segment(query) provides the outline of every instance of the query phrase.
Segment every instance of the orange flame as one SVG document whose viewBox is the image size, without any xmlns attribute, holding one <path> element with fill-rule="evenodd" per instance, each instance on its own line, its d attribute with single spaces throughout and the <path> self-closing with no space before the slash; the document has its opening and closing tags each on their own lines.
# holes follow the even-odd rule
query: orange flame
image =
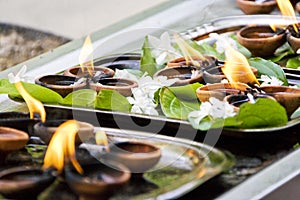
<svg viewBox="0 0 300 200">
<path fill-rule="evenodd" d="M 105 131 L 97 131 L 95 135 L 96 144 L 99 145 L 104 145 L 107 152 L 109 152 L 110 151 L 108 143 L 108 139 L 106 134 Z"/>
<path fill-rule="evenodd" d="M 228 45 L 226 49 L 226 57 L 224 67 L 222 67 L 222 70 L 229 82 L 232 83 L 239 82 L 249 84 L 258 84 L 259 86 L 259 83 L 251 69 L 251 68 L 245 56 L 241 53 L 235 50 L 230 46 Z"/>
<path fill-rule="evenodd" d="M 79 57 L 79 63 L 81 67 L 82 72 L 84 72 L 86 68 L 90 76 L 93 76 L 94 70 L 93 58 L 92 56 L 93 52 L 93 48 L 90 36 L 88 35 L 85 40 L 84 44 L 81 50 Z"/>
<path fill-rule="evenodd" d="M 28 107 L 30 114 L 30 118 L 33 119 L 34 117 L 34 113 L 38 113 L 40 115 L 42 122 L 45 122 L 46 120 L 46 112 L 42 103 L 38 100 L 31 96 L 26 90 L 20 80 L 15 83 L 16 88 L 22 97 L 25 101 Z"/>
<path fill-rule="evenodd" d="M 78 172 L 82 174 L 83 170 L 80 165 L 76 159 L 75 154 L 75 137 L 77 133 L 79 128 L 79 124 L 74 120 L 68 120 L 59 126 L 55 133 L 54 133 L 50 142 L 48 146 L 44 160 L 43 170 L 44 169 L 54 167 L 60 172 L 62 172 L 65 162 L 65 160 L 69 161 L 70 160 L 73 165 Z"/>
<path fill-rule="evenodd" d="M 293 6 L 292 5 L 289 0 L 276 0 L 277 2 L 277 4 L 283 16 L 291 17 L 289 18 L 294 21 L 295 21 L 295 23 L 297 22 L 296 17 Z M 293 23 L 293 27 L 296 32 L 297 33 L 298 33 L 298 29 L 296 25 L 294 24 Z"/>
<path fill-rule="evenodd" d="M 189 63 L 190 62 L 195 66 L 199 67 L 200 65 L 200 63 L 194 60 L 193 57 L 195 58 L 199 58 L 201 60 L 205 60 L 206 58 L 198 51 L 193 48 L 177 34 L 174 35 L 175 40 L 184 56 L 186 61 L 187 66 Z"/>
</svg>

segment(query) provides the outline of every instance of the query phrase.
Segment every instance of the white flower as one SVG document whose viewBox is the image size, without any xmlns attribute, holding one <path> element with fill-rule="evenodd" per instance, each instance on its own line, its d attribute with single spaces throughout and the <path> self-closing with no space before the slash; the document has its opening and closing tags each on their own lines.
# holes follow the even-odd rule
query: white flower
<svg viewBox="0 0 300 200">
<path fill-rule="evenodd" d="M 230 37 L 228 36 L 230 35 L 220 35 L 216 33 L 212 33 L 208 36 L 214 39 L 216 39 L 216 49 L 218 53 L 224 53 L 227 47 L 227 45 L 228 45 L 235 49 L 236 51 L 237 49 L 237 45 L 235 41 Z"/>
<path fill-rule="evenodd" d="M 133 97 L 127 97 L 129 103 L 133 105 L 131 111 L 131 112 L 144 114 L 153 115 L 158 115 L 158 113 L 155 108 L 156 106 L 156 105 L 152 99 L 148 97 L 148 95 L 140 88 L 134 88 L 132 89 Z"/>
<path fill-rule="evenodd" d="M 279 86 L 283 85 L 283 82 L 280 80 L 273 76 L 263 75 L 261 75 L 261 77 L 262 78 L 258 79 L 264 83 L 261 83 L 261 86 L 266 86 L 270 85 L 275 86 Z"/>
<path fill-rule="evenodd" d="M 8 76 L 9 82 L 12 83 L 20 82 L 20 81 L 24 80 L 26 71 L 27 71 L 27 67 L 25 64 L 16 74 L 15 76 L 13 73 L 9 73 Z"/>
<path fill-rule="evenodd" d="M 172 47 L 170 37 L 168 33 L 169 32 L 165 32 L 159 37 L 161 38 L 157 38 L 153 36 L 149 35 L 148 37 L 149 43 L 152 47 L 153 49 L 151 52 L 153 57 L 155 57 L 156 61 L 156 63 L 160 65 L 164 64 L 169 61 L 176 58 L 182 56 Z"/>
<path fill-rule="evenodd" d="M 213 118 L 213 119 L 220 118 L 226 118 L 230 117 L 235 116 L 235 114 L 234 107 L 227 102 L 223 101 L 221 101 L 213 97 L 211 97 L 208 102 L 204 102 L 200 105 L 200 109 L 197 111 L 193 111 L 190 113 L 189 114 L 189 118 L 191 118 L 196 122 L 194 123 L 199 124 L 204 117 L 209 116 Z"/>
<path fill-rule="evenodd" d="M 138 77 L 128 71 L 129 70 L 124 69 L 122 70 L 116 69 L 115 74 L 116 77 L 121 78 L 132 80 L 137 82 L 138 81 Z"/>
</svg>

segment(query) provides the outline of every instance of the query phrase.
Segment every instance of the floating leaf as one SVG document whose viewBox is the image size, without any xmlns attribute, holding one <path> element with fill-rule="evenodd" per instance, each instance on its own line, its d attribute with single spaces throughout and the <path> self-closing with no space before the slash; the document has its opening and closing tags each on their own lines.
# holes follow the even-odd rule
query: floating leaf
<svg viewBox="0 0 300 200">
<path fill-rule="evenodd" d="M 299 59 L 300 57 L 299 56 L 292 58 L 288 59 L 286 66 L 288 68 L 292 68 L 296 69 L 300 67 L 300 60 Z"/>
<path fill-rule="evenodd" d="M 153 76 L 157 70 L 157 65 L 155 60 L 152 56 L 151 52 L 151 48 L 149 44 L 148 37 L 149 36 L 146 36 L 144 42 L 142 49 L 142 55 L 140 63 L 140 69 L 142 72 L 146 72 L 149 74 L 147 75 Z"/>
</svg>

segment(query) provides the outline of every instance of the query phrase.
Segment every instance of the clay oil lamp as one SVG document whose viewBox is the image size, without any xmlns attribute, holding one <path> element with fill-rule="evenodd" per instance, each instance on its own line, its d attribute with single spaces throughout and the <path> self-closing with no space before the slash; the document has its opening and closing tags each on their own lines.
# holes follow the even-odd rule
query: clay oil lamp
<svg viewBox="0 0 300 200">
<path fill-rule="evenodd" d="M 0 115 L 0 126 L 10 127 L 13 128 L 24 131 L 24 132 L 31 133 L 33 132 L 33 128 L 34 124 L 40 121 L 40 120 L 37 115 L 32 118 L 30 118 L 30 116 L 29 112 L 1 112 Z"/>
<path fill-rule="evenodd" d="M 289 25 L 287 28 L 288 31 L 287 36 L 287 40 L 289 44 L 295 53 L 296 52 L 300 49 L 300 37 L 299 28 L 298 28 L 300 25 L 298 22 L 297 24 Z"/>
<path fill-rule="evenodd" d="M 29 138 L 28 134 L 27 133 L 13 128 L 5 127 L 0 127 L 0 165 L 4 163 L 7 155 L 11 152 L 14 151 L 18 150 L 24 147 L 27 142 L 28 142 Z"/>
<path fill-rule="evenodd" d="M 265 57 L 272 56 L 277 48 L 284 44 L 286 41 L 286 35 L 284 30 L 282 29 L 276 29 L 276 31 L 273 30 L 270 26 L 266 25 L 259 25 L 255 26 L 246 26 L 241 29 L 237 32 L 237 38 L 240 44 L 241 44 L 249 50 L 252 54 L 252 55 L 260 57 Z"/>
<path fill-rule="evenodd" d="M 276 99 L 276 101 L 280 103 L 286 109 L 288 116 L 292 116 L 291 115 L 300 105 L 300 89 L 296 88 L 293 88 L 285 86 L 262 86 L 261 89 L 264 93 Z"/>
<path fill-rule="evenodd" d="M 55 179 L 55 170 L 51 169 L 47 170 L 43 170 L 37 167 L 31 167 L 27 166 L 25 167 L 16 167 L 7 169 L 0 172 L 0 194 L 9 199 L 25 199 L 27 200 L 36 199 L 39 194 L 48 187 L 52 184 Z"/>
<path fill-rule="evenodd" d="M 92 82 L 89 83 L 90 88 L 98 92 L 104 89 L 109 90 L 113 90 L 117 91 L 121 94 L 125 96 L 131 96 L 132 94 L 132 93 L 131 89 L 137 87 L 138 87 L 138 83 L 132 80 L 121 78 L 105 78 L 97 81 L 96 83 Z"/>
<path fill-rule="evenodd" d="M 67 96 L 70 93 L 76 90 L 85 88 L 86 86 L 86 82 L 82 79 L 78 79 L 75 77 L 68 76 L 62 75 L 47 75 L 45 76 L 44 76 L 36 78 L 35 83 L 37 84 L 53 90 L 60 94 L 63 97 Z"/>
<path fill-rule="evenodd" d="M 198 98 L 201 102 L 209 101 L 210 96 L 211 97 L 214 97 L 220 100 L 223 100 L 226 96 L 234 94 L 239 95 L 243 94 L 250 88 L 247 84 L 241 83 L 236 83 L 232 84 L 230 83 L 216 83 L 214 84 L 208 84 L 200 87 L 196 90 L 196 94 Z"/>
<path fill-rule="evenodd" d="M 90 76 L 95 77 L 99 79 L 102 78 L 108 78 L 113 77 L 115 72 L 111 69 L 106 67 L 98 66 L 94 66 L 93 72 L 94 73 Z M 90 75 L 87 70 L 83 71 L 82 72 L 82 67 L 78 66 L 74 66 L 76 67 L 69 68 L 64 71 L 64 75 L 69 76 L 80 78 L 81 77 L 87 77 Z"/>
<path fill-rule="evenodd" d="M 109 68 L 113 70 L 120 69 L 132 69 L 139 70 L 140 68 L 140 58 L 141 58 L 139 54 L 122 54 L 120 55 L 113 55 L 105 57 L 95 61 L 95 65 L 98 65 Z"/>
<path fill-rule="evenodd" d="M 110 150 L 107 154 L 108 158 L 121 163 L 128 167 L 131 173 L 140 174 L 141 174 L 152 168 L 157 164 L 160 159 L 161 155 L 161 150 L 157 147 L 155 145 L 144 142 L 140 142 L 126 141 L 127 142 L 123 142 L 115 143 L 110 145 Z"/>
<path fill-rule="evenodd" d="M 268 14 L 270 13 L 276 8 L 277 4 L 276 0 L 236 0 L 238 7 L 246 14 Z"/>
<path fill-rule="evenodd" d="M 104 163 L 96 160 L 93 162 L 86 162 L 81 165 L 83 169 L 83 174 L 78 173 L 75 169 L 68 167 L 65 170 L 65 178 L 67 183 L 73 192 L 74 191 L 79 197 L 79 199 L 87 200 L 98 199 L 107 199 L 122 188 L 129 182 L 131 175 L 127 167 L 126 167 L 120 163 L 116 163 L 111 161 L 107 161 Z"/>
<path fill-rule="evenodd" d="M 98 131 L 95 136 L 96 144 L 100 145 L 104 145 L 106 148 L 106 154 L 101 155 L 103 159 L 112 160 L 116 162 L 121 163 L 128 167 L 130 171 L 135 177 L 139 177 L 145 172 L 149 170 L 155 166 L 159 161 L 161 157 L 161 149 L 153 144 L 147 142 L 139 141 L 125 141 L 117 142 L 109 144 L 105 131 Z"/>
<path fill-rule="evenodd" d="M 67 120 L 47 120 L 47 121 L 43 123 L 43 122 L 36 123 L 33 127 L 33 136 L 38 136 L 45 144 L 49 144 L 50 141 L 53 135 L 58 128 L 62 123 L 66 121 Z M 75 140 L 76 144 L 86 141 L 93 136 L 94 129 L 93 125 L 89 124 L 90 123 L 82 122 L 78 121 L 79 129 Z"/>
<path fill-rule="evenodd" d="M 203 78 L 203 74 L 202 71 L 195 67 L 191 66 L 176 66 L 178 67 L 173 67 L 167 68 L 160 70 L 154 74 L 154 77 L 161 76 L 167 76 L 169 80 L 170 79 L 178 78 L 179 80 L 175 82 L 176 83 L 172 85 L 175 86 L 191 84 L 197 82 L 202 82 Z"/>
</svg>

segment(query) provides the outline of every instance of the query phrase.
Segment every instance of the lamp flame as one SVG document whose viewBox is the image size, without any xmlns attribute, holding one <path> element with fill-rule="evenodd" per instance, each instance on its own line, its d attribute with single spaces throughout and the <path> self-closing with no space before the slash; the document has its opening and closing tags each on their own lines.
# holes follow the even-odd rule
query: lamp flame
<svg viewBox="0 0 300 200">
<path fill-rule="evenodd" d="M 256 84 L 260 85 L 254 74 L 248 62 L 246 57 L 244 55 L 233 48 L 226 39 L 219 35 L 215 33 L 211 33 L 210 36 L 222 41 L 226 47 L 225 52 L 226 57 L 224 67 L 221 68 L 223 73 L 231 84 L 235 87 L 237 86 L 233 83 L 241 82 L 239 83 L 252 84 Z"/>
<path fill-rule="evenodd" d="M 28 107 L 30 114 L 30 118 L 33 119 L 34 117 L 34 113 L 39 113 L 39 114 L 43 123 L 44 122 L 46 121 L 46 112 L 42 103 L 38 100 L 31 96 L 26 90 L 21 82 L 22 81 L 19 81 L 15 83 L 16 88 L 22 97 L 25 101 Z"/>
<path fill-rule="evenodd" d="M 97 131 L 95 135 L 96 144 L 99 145 L 104 145 L 107 152 L 109 152 L 110 151 L 108 143 L 108 139 L 106 134 L 105 131 Z"/>
<path fill-rule="evenodd" d="M 50 142 L 48 146 L 44 160 L 43 170 L 44 169 L 48 169 L 46 168 L 54 167 L 60 172 L 62 172 L 65 162 L 70 160 L 73 165 L 77 171 L 81 174 L 83 173 L 83 170 L 80 165 L 76 159 L 75 154 L 75 137 L 77 133 L 79 128 L 79 124 L 74 120 L 68 120 L 59 126 L 55 133 L 54 133 Z"/>
<path fill-rule="evenodd" d="M 292 5 L 289 0 L 276 0 L 277 2 L 277 4 L 283 16 L 289 17 L 292 20 L 296 22 L 293 24 L 293 27 L 296 33 L 298 33 L 298 29 L 296 25 L 295 23 L 296 23 L 297 22 L 296 17 L 293 6 Z"/>
<path fill-rule="evenodd" d="M 80 53 L 79 58 L 79 62 L 82 72 L 86 71 L 85 70 L 85 67 L 87 70 L 89 75 L 92 76 L 93 76 L 94 71 L 93 56 L 93 48 L 90 36 L 88 35 L 86 38 Z"/>
<path fill-rule="evenodd" d="M 200 63 L 194 60 L 193 57 L 201 60 L 205 60 L 205 57 L 198 51 L 193 48 L 177 34 L 174 35 L 175 40 L 184 56 L 186 61 L 186 63 L 188 66 L 190 61 L 191 63 L 191 64 L 195 66 L 200 67 Z"/>
</svg>

